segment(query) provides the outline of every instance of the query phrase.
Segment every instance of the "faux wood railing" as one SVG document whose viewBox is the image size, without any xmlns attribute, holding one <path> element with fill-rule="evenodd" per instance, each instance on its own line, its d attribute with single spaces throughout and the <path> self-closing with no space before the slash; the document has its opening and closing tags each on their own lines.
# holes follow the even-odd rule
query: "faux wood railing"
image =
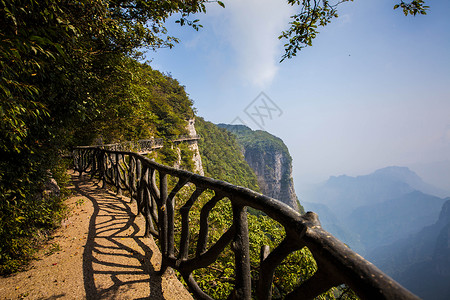
<svg viewBox="0 0 450 300">
<path fill-rule="evenodd" d="M 119 143 L 96 145 L 91 147 L 97 147 L 105 150 L 114 151 L 131 151 L 140 154 L 148 153 L 156 149 L 162 148 L 164 144 L 164 139 L 160 138 L 154 138 L 150 139 L 146 139 L 135 141 L 128 141 Z M 178 136 L 172 136 L 169 140 L 174 143 L 178 143 L 188 141 L 196 141 L 200 139 L 200 135 L 180 135 Z"/>
<path fill-rule="evenodd" d="M 74 167 L 79 173 L 88 172 L 102 180 L 106 184 L 114 186 L 118 192 L 127 191 L 131 199 L 136 200 L 139 212 L 143 215 L 146 221 L 146 235 L 152 235 L 158 239 L 162 254 L 161 273 L 169 267 L 175 269 L 182 275 L 189 288 L 197 299 L 212 299 L 199 286 L 193 275 L 194 270 L 204 268 L 212 264 L 229 244 L 234 253 L 235 268 L 234 289 L 228 298 L 235 299 L 250 299 L 255 296 L 259 299 L 271 299 L 273 278 L 276 267 L 291 253 L 307 246 L 311 252 L 317 264 L 317 270 L 314 275 L 288 294 L 286 299 L 312 299 L 335 286 L 346 284 L 362 299 L 419 299 L 330 234 L 321 228 L 317 215 L 312 212 L 301 215 L 281 202 L 248 189 L 156 163 L 145 157 L 133 152 L 113 151 L 92 147 L 79 147 L 74 150 Z M 284 227 L 286 234 L 283 241 L 275 248 L 271 250 L 266 247 L 262 250 L 261 261 L 258 269 L 259 277 L 258 283 L 252 282 L 249 250 L 250 248 L 247 215 L 247 207 L 261 211 Z M 214 206 L 223 198 L 228 198 L 231 203 L 233 215 L 232 225 L 216 242 L 207 249 L 208 231 L 208 217 Z M 214 192 L 214 196 L 201 208 L 199 233 L 195 255 L 188 256 L 187 251 L 190 245 L 189 234 L 189 216 L 192 206 L 206 189 Z M 181 228 L 174 228 L 174 197 L 186 185 L 194 186 L 195 190 L 180 210 L 181 220 Z M 168 189 L 168 176 L 178 181 L 171 190 Z M 175 245 L 174 230 L 181 233 L 180 245 Z M 179 251 L 177 256 L 174 250 L 176 246 Z M 252 284 L 256 294 L 252 296 Z"/>
<path fill-rule="evenodd" d="M 154 139 L 148 139 L 135 141 L 131 141 L 119 143 L 100 145 L 94 146 L 99 148 L 112 151 L 132 151 L 138 153 L 145 153 L 150 152 L 156 149 L 163 147 L 164 141 L 162 138 L 158 138 Z"/>
</svg>

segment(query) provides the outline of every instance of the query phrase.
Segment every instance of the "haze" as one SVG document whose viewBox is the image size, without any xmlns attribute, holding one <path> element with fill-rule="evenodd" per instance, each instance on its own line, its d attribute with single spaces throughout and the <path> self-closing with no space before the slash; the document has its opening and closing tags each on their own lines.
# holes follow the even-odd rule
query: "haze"
<svg viewBox="0 0 450 300">
<path fill-rule="evenodd" d="M 215 123 L 244 123 L 254 129 L 263 129 L 283 139 L 288 146 L 293 159 L 293 173 L 297 191 L 300 195 L 309 185 L 325 180 L 331 175 L 346 174 L 352 176 L 370 173 L 376 169 L 392 165 L 408 166 L 428 182 L 450 191 L 450 17 L 450 2 L 443 0 L 429 1 L 430 10 L 426 16 L 406 17 L 399 11 L 392 9 L 396 1 L 364 0 L 341 5 L 340 17 L 321 31 L 312 46 L 301 51 L 296 58 L 279 63 L 284 52 L 283 42 L 276 39 L 281 31 L 288 28 L 289 16 L 295 12 L 283 1 L 253 0 L 237 1 L 225 1 L 226 9 L 211 4 L 207 14 L 198 16 L 204 28 L 197 31 L 168 22 L 169 31 L 181 39 L 181 43 L 171 50 L 167 49 L 146 53 L 154 68 L 170 73 L 183 84 L 193 100 L 200 116 Z M 253 121 L 245 111 L 259 103 L 253 101 L 263 91 L 282 112 L 266 117 L 263 124 Z"/>
</svg>

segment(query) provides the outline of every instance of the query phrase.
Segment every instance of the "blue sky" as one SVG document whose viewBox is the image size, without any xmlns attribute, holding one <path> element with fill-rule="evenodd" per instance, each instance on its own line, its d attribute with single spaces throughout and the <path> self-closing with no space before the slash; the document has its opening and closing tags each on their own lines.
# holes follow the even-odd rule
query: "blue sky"
<svg viewBox="0 0 450 300">
<path fill-rule="evenodd" d="M 170 73 L 185 86 L 198 111 L 198 115 L 215 123 L 238 123 L 237 117 L 253 129 L 261 128 L 283 139 L 288 146 L 293 160 L 293 172 L 296 189 L 299 194 L 310 185 L 325 180 L 332 175 L 362 175 L 390 165 L 409 166 L 430 182 L 450 190 L 450 17 L 450 0 L 429 0 L 430 10 L 427 16 L 404 17 L 401 11 L 392 10 L 395 1 L 361 0 L 341 5 L 338 19 L 320 31 L 312 46 L 301 51 L 296 58 L 278 63 L 284 52 L 283 43 L 277 39 L 280 32 L 288 27 L 289 17 L 295 11 L 282 0 L 225 0 L 226 9 L 211 3 L 206 14 L 198 16 L 204 28 L 198 32 L 186 27 L 181 27 L 170 20 L 167 25 L 170 32 L 182 40 L 174 49 L 161 49 L 156 52 L 148 52 L 147 57 L 155 69 Z M 249 116 L 256 106 L 269 117 L 258 95 L 262 92 L 267 95 L 266 106 L 273 108 L 271 117 L 263 118 L 264 124 L 254 115 L 255 123 Z"/>
</svg>

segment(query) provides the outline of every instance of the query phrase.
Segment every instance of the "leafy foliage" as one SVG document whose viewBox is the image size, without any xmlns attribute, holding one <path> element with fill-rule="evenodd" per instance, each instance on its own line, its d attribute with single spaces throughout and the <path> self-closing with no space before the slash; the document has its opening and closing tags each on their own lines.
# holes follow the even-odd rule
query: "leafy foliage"
<svg viewBox="0 0 450 300">
<path fill-rule="evenodd" d="M 62 198 L 54 195 L 43 193 L 43 189 L 19 189 L 24 194 L 11 199 L 6 198 L 9 194 L 3 195 L 5 198 L 0 204 L 0 274 L 6 274 L 14 272 L 19 269 L 34 256 L 36 248 L 42 240 L 46 238 L 60 223 L 66 212 L 66 208 L 61 201 L 67 194 L 66 190 L 62 189 Z M 66 172 L 68 165 L 68 161 L 61 161 L 51 171 L 54 177 L 61 186 L 68 182 L 68 178 Z M 13 193 L 13 190 L 7 192 Z M 29 194 L 33 196 L 26 197 Z M 19 198 L 21 196 L 26 200 Z"/>
<path fill-rule="evenodd" d="M 194 116 L 193 103 L 188 97 L 183 86 L 175 79 L 158 71 L 152 69 L 149 65 L 138 62 L 127 57 L 111 68 L 110 78 L 107 78 L 108 88 L 103 91 L 96 105 L 103 108 L 99 110 L 95 118 L 87 119 L 82 122 L 76 127 L 74 145 L 88 145 L 100 140 L 105 143 L 160 137 L 169 139 L 173 136 L 187 134 L 186 121 Z M 85 128 L 92 129 L 86 132 Z"/>
<path fill-rule="evenodd" d="M 158 150 L 158 155 L 161 162 L 168 165 L 174 165 L 178 159 L 178 154 L 176 150 L 172 147 L 168 146 L 164 146 L 159 152 Z"/>
<path fill-rule="evenodd" d="M 180 168 L 186 170 L 191 171 L 193 172 L 195 168 L 193 160 L 194 154 L 194 153 L 185 143 L 181 143 L 178 147 L 180 150 Z"/>
<path fill-rule="evenodd" d="M 405 16 L 410 15 L 414 15 L 420 14 L 425 15 L 427 10 L 429 9 L 429 6 L 424 5 L 426 1 L 422 0 L 415 0 L 408 3 L 403 1 L 402 0 L 400 4 L 395 4 L 394 9 L 402 8 L 403 12 Z"/>
<path fill-rule="evenodd" d="M 278 39 L 286 40 L 285 46 L 285 53 L 282 57 L 281 61 L 296 56 L 299 51 L 304 48 L 312 45 L 312 40 L 317 37 L 319 27 L 323 27 L 329 24 L 333 19 L 338 17 L 338 13 L 337 9 L 340 4 L 354 0 L 288 0 L 287 2 L 293 6 L 298 6 L 299 12 L 291 17 L 292 21 L 289 23 L 290 27 L 288 30 L 282 32 Z M 402 3 L 394 5 L 394 9 L 401 8 L 406 16 L 420 14 L 425 15 L 430 6 L 425 6 L 425 0 L 416 0 L 409 2 L 400 1 Z"/>
<path fill-rule="evenodd" d="M 20 261 L 19 255 L 28 253 L 28 240 L 37 227 L 47 228 L 48 220 L 58 208 L 49 201 L 44 203 L 37 200 L 48 177 L 48 170 L 54 170 L 60 162 L 60 153 L 80 141 L 86 141 L 98 135 L 97 125 L 102 133 L 111 129 L 111 135 L 104 138 L 112 140 L 124 137 L 148 136 L 152 134 L 178 134 L 183 131 L 178 125 L 185 116 L 177 111 L 168 112 L 164 107 L 153 115 L 141 114 L 149 105 L 159 106 L 171 101 L 184 110 L 183 102 L 191 106 L 190 101 L 182 102 L 176 97 L 185 97 L 176 92 L 183 89 L 176 81 L 156 72 L 152 76 L 156 83 L 147 83 L 146 87 L 153 86 L 146 99 L 136 98 L 140 85 L 152 70 L 134 61 L 140 47 L 171 47 L 176 40 L 168 35 L 163 23 L 170 15 L 180 13 L 182 19 L 188 19 L 192 13 L 205 11 L 205 1 L 146 1 L 82 0 L 78 1 L 34 0 L 1 0 L 0 5 L 0 226 L 0 260 L 5 272 L 14 271 L 13 265 Z M 135 121 L 129 127 L 123 126 L 128 112 Z M 155 130 L 146 126 L 147 122 L 155 124 Z M 192 109 L 185 109 L 185 113 L 192 114 Z M 164 97 L 156 97 L 160 93 L 166 93 Z M 141 110 L 130 110 L 133 105 Z M 157 88 L 169 89 L 173 91 L 162 91 Z M 175 127 L 165 126 L 173 122 Z M 157 99 L 152 104 L 148 99 Z M 108 118 L 114 127 L 107 123 Z M 24 249 L 20 254 L 17 249 Z"/>
</svg>

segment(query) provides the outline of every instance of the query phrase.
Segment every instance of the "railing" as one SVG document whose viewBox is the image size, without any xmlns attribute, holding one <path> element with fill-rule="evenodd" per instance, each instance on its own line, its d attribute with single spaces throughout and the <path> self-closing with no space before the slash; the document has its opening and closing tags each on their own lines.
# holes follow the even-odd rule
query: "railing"
<svg viewBox="0 0 450 300">
<path fill-rule="evenodd" d="M 229 244 L 234 254 L 235 267 L 234 289 L 228 298 L 235 299 L 252 299 L 252 286 L 258 299 L 270 299 L 272 295 L 272 284 L 275 270 L 289 254 L 307 246 L 311 252 L 317 264 L 317 270 L 312 277 L 308 279 L 287 295 L 286 299 L 311 299 L 336 286 L 346 284 L 362 299 L 418 299 L 418 298 L 327 232 L 321 228 L 317 215 L 311 212 L 301 215 L 283 203 L 250 190 L 227 183 L 156 163 L 143 156 L 131 152 L 113 151 L 90 147 L 79 147 L 74 150 L 75 171 L 90 172 L 92 176 L 97 176 L 106 184 L 113 185 L 118 192 L 127 191 L 131 199 L 137 202 L 138 210 L 146 219 L 146 235 L 152 235 L 158 239 L 162 254 L 161 273 L 170 267 L 179 272 L 196 298 L 201 299 L 213 299 L 200 288 L 193 275 L 194 270 L 209 267 Z M 271 251 L 267 247 L 263 247 L 259 269 L 259 282 L 252 282 L 249 252 L 249 239 L 247 207 L 261 211 L 284 227 L 285 236 L 282 242 Z M 230 200 L 232 207 L 232 224 L 214 244 L 208 243 L 208 219 L 211 212 L 218 202 L 226 198 Z M 188 255 L 188 250 L 192 243 L 190 239 L 190 215 L 192 207 L 206 189 L 215 193 L 201 209 L 196 250 Z M 187 186 L 196 188 L 183 206 L 176 212 L 175 199 L 182 188 Z M 181 228 L 174 228 L 175 213 L 181 214 Z M 168 176 L 177 182 L 170 191 L 168 187 Z M 181 234 L 179 244 L 175 245 L 175 231 Z"/>
<path fill-rule="evenodd" d="M 178 136 L 174 137 L 176 138 L 170 139 L 174 142 L 178 142 L 194 140 L 199 140 L 201 138 L 200 135 L 182 135 Z"/>
<path fill-rule="evenodd" d="M 129 141 L 117 143 L 110 144 L 94 145 L 89 147 L 97 147 L 105 150 L 114 151 L 129 151 L 139 153 L 147 153 L 164 146 L 164 139 L 160 138 L 153 138 L 151 139 L 147 139 L 135 141 Z M 175 136 L 170 137 L 170 141 L 177 143 L 177 142 L 190 141 L 195 141 L 201 139 L 200 135 L 181 135 Z"/>
<path fill-rule="evenodd" d="M 155 149 L 162 148 L 164 141 L 162 138 L 155 138 L 153 139 L 149 139 L 134 141 L 129 141 L 117 143 L 110 144 L 94 145 L 89 147 L 97 147 L 105 150 L 114 151 L 130 151 L 138 153 L 144 153 L 149 152 Z"/>
</svg>

